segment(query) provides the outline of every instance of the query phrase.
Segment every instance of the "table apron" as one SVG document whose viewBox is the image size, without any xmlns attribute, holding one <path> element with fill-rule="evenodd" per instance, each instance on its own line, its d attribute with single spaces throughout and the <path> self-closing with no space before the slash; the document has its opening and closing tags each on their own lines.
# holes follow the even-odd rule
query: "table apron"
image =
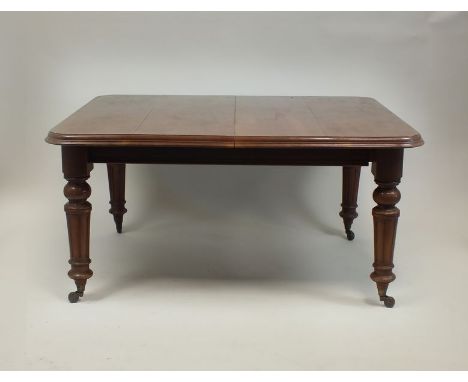
<svg viewBox="0 0 468 382">
<path fill-rule="evenodd" d="M 155 148 L 141 147 L 137 148 L 121 147 L 87 147 L 87 155 L 89 163 L 137 163 L 160 164 L 201 164 L 224 165 L 272 165 L 299 166 L 303 165 L 338 166 L 346 165 L 367 166 L 372 160 L 375 155 L 376 149 L 349 149 L 345 148 L 315 149 L 302 148 L 292 149 L 256 148 L 187 148 L 173 147 Z M 383 150 L 393 150 L 391 149 L 379 149 Z"/>
</svg>

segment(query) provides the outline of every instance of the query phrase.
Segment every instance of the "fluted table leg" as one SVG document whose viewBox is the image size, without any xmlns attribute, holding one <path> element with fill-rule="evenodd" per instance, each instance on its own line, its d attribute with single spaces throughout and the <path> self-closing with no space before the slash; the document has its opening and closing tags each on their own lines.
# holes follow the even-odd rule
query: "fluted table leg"
<svg viewBox="0 0 468 382">
<path fill-rule="evenodd" d="M 388 149 L 380 150 L 377 154 L 372 169 L 376 182 L 378 186 L 373 193 L 373 199 L 377 204 L 372 211 L 374 223 L 374 271 L 371 275 L 372 280 L 376 282 L 379 296 L 381 301 L 383 301 L 386 307 L 393 307 L 395 303 L 394 298 L 387 295 L 388 284 L 395 280 L 395 275 L 392 270 L 394 266 L 393 261 L 397 224 L 400 212 L 396 205 L 399 201 L 401 196 L 397 186 L 400 182 L 402 174 L 403 160 L 403 149 Z"/>
<path fill-rule="evenodd" d="M 89 177 L 92 166 L 87 160 L 87 153 L 86 149 L 75 147 L 62 147 L 62 162 L 64 177 L 68 182 L 64 188 L 64 193 L 68 201 L 64 207 L 66 213 L 70 250 L 70 261 L 71 269 L 68 273 L 69 277 L 74 280 L 77 288 L 76 292 L 71 292 L 68 297 L 70 302 L 75 303 L 83 296 L 87 280 L 94 274 L 89 267 L 91 261 L 89 257 L 90 217 L 92 206 L 87 200 L 91 194 L 91 189 L 89 185 L 86 181 Z"/>
</svg>

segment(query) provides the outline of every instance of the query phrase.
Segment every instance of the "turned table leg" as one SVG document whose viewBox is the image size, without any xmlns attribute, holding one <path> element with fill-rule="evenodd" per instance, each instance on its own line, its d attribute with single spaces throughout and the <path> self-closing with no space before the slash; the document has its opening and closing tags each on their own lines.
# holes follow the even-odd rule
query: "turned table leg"
<svg viewBox="0 0 468 382">
<path fill-rule="evenodd" d="M 69 277 L 74 280 L 77 288 L 76 292 L 71 292 L 68 297 L 71 303 L 77 302 L 83 295 L 86 283 L 93 273 L 89 266 L 90 262 L 89 253 L 90 223 L 91 205 L 87 200 L 91 194 L 91 189 L 89 185 L 86 181 L 89 177 L 92 166 L 87 160 L 87 153 L 86 149 L 78 147 L 62 147 L 62 164 L 64 176 L 68 182 L 64 188 L 64 194 L 68 200 L 64 207 L 66 215 L 69 239 L 70 251 L 70 258 L 69 262 L 71 269 L 68 273 Z"/>
<path fill-rule="evenodd" d="M 342 195 L 342 209 L 339 214 L 343 219 L 346 234 L 348 240 L 353 240 L 355 236 L 351 228 L 353 221 L 358 215 L 356 211 L 357 205 L 357 200 L 361 167 L 359 166 L 343 166 Z"/>
<path fill-rule="evenodd" d="M 394 306 L 395 302 L 394 298 L 387 295 L 388 284 L 394 280 L 395 276 L 392 270 L 394 266 L 393 261 L 394 248 L 396 236 L 397 223 L 400 212 L 396 205 L 400 199 L 400 193 L 396 186 L 399 184 L 402 175 L 403 159 L 403 149 L 383 149 L 377 152 L 372 168 L 376 184 L 378 185 L 373 194 L 373 199 L 377 204 L 372 211 L 374 223 L 374 271 L 371 275 L 372 280 L 376 283 L 380 300 L 384 302 L 385 306 L 390 308 Z"/>
<path fill-rule="evenodd" d="M 120 233 L 122 232 L 123 215 L 128 211 L 125 207 L 125 176 L 126 164 L 120 164 L 108 163 L 107 168 L 109 185 L 110 199 L 110 203 L 111 207 L 109 212 L 113 215 L 116 227 L 117 232 Z"/>
</svg>

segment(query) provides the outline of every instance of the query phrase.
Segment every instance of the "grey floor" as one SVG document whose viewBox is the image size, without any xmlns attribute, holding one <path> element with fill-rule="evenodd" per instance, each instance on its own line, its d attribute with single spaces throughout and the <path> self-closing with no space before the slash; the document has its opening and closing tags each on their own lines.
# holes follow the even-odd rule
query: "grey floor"
<svg viewBox="0 0 468 382">
<path fill-rule="evenodd" d="M 376 288 L 369 278 L 372 260 L 371 192 L 374 186 L 369 168 L 363 168 L 359 201 L 359 216 L 354 225 L 356 240 L 347 242 L 338 213 L 340 200 L 340 169 L 334 168 L 135 166 L 128 167 L 127 206 L 123 235 L 116 234 L 108 208 L 105 166 L 97 165 L 91 177 L 93 210 L 91 247 L 94 275 L 81 302 L 72 306 L 65 298 L 74 285 L 66 276 L 68 250 L 59 165 L 55 182 L 45 182 L 25 191 L 5 193 L 2 199 L 0 284 L 2 292 L 0 367 L 4 369 L 375 369 L 465 369 L 468 365 L 468 306 L 466 302 L 467 236 L 456 199 L 432 204 L 435 187 L 431 192 L 417 175 L 418 155 L 414 150 L 407 157 L 407 177 L 400 187 L 403 195 L 395 263 L 397 278 L 388 291 L 398 300 L 394 309 L 386 309 L 378 302 Z"/>
</svg>

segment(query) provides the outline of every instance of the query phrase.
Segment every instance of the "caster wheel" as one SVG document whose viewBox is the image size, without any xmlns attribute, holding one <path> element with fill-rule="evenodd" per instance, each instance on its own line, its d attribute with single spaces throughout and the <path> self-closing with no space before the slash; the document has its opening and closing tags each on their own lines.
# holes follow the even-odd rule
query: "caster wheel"
<svg viewBox="0 0 468 382">
<path fill-rule="evenodd" d="M 383 301 L 385 306 L 385 307 L 389 308 L 393 308 L 395 304 L 395 299 L 393 297 L 389 296 L 385 296 L 381 297 L 381 301 Z"/>
<path fill-rule="evenodd" d="M 70 303 L 76 303 L 78 302 L 80 297 L 80 293 L 78 292 L 70 292 L 68 296 L 68 299 Z"/>
<path fill-rule="evenodd" d="M 355 235 L 353 231 L 352 230 L 348 230 L 349 231 L 346 231 L 347 238 L 350 242 L 351 241 L 355 238 Z"/>
</svg>

